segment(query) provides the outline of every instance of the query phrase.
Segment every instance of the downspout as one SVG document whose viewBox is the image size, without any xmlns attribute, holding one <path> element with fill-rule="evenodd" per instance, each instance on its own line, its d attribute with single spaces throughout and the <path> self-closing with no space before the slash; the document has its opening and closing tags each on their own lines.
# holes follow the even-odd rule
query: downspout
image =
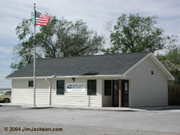
<svg viewBox="0 0 180 135">
<path fill-rule="evenodd" d="M 49 80 L 47 79 L 49 78 L 45 78 L 46 82 L 47 81 L 49 85 L 49 105 L 51 105 L 51 85 Z"/>
<path fill-rule="evenodd" d="M 91 103 L 90 102 L 91 98 L 90 100 L 90 96 L 89 94 L 88 102 L 88 106 L 89 108 Z"/>
</svg>

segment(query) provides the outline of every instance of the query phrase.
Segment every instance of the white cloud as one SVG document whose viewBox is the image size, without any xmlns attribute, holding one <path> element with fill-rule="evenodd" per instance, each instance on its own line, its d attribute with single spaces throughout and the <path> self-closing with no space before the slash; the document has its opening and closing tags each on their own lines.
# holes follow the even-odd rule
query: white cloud
<svg viewBox="0 0 180 135">
<path fill-rule="evenodd" d="M 104 29 L 103 27 L 106 21 L 111 20 L 111 19 L 116 20 L 121 14 L 122 13 L 140 13 L 141 15 L 148 16 L 146 15 L 151 16 L 155 15 L 159 16 L 160 19 L 166 17 L 177 17 L 177 19 L 180 15 L 180 1 L 174 0 L 150 0 L 152 1 L 146 0 L 133 0 L 129 1 L 119 0 L 85 0 L 87 1 L 81 0 L 68 0 L 64 1 L 54 0 L 51 1 L 47 0 L 35 0 L 31 1 L 17 0 L 7 0 L 9 1 L 4 1 L 0 7 L 0 12 L 3 12 L 9 15 L 6 19 L 9 18 L 5 23 L 12 23 L 13 22 L 9 20 L 13 20 L 14 24 L 15 25 L 10 25 L 10 28 L 7 27 L 13 35 L 14 36 L 15 35 L 14 30 L 18 23 L 21 22 L 22 18 L 29 18 L 31 13 L 32 10 L 33 12 L 33 4 L 35 1 L 37 11 L 44 13 L 47 12 L 58 17 L 59 18 L 63 17 L 69 19 L 69 20 L 82 19 L 86 22 L 91 29 L 95 30 L 99 33 L 104 33 Z M 169 22 L 170 20 L 166 19 L 168 20 L 164 20 L 165 22 Z M 1 21 L 2 24 L 4 21 Z"/>
<path fill-rule="evenodd" d="M 8 54 L 12 52 L 12 49 L 7 48 L 3 47 L 0 47 L 0 52 L 3 53 Z M 2 55 L 1 54 L 1 56 L 2 56 Z"/>
<path fill-rule="evenodd" d="M 9 80 L 7 80 L 3 79 L 7 76 L 2 76 L 1 74 L 0 79 L 0 88 L 11 88 L 12 87 L 11 85 L 12 83 L 11 82 L 13 81 Z"/>
<path fill-rule="evenodd" d="M 12 87 L 11 84 L 12 86 L 12 81 L 10 80 L 6 80 L 5 77 L 9 74 L 4 73 L 4 69 L 0 69 L 1 72 L 0 77 L 0 88 L 11 88 Z M 6 72 L 6 71 L 5 70 L 5 72 Z M 3 72 L 3 73 L 2 74 L 2 72 Z"/>
<path fill-rule="evenodd" d="M 165 30 L 166 34 L 170 35 L 175 34 L 180 38 L 180 0 L 61 0 L 63 1 L 55 0 L 33 0 L 29 1 L 23 0 L 5 0 L 1 1 L 0 8 L 0 13 L 1 17 L 0 28 L 1 29 L 0 34 L 0 64 L 1 62 L 0 68 L 6 69 L 10 73 L 9 65 L 12 59 L 11 53 L 15 44 L 19 43 L 15 30 L 16 26 L 21 22 L 23 18 L 27 18 L 27 19 L 31 17 L 31 13 L 34 9 L 33 3 L 36 3 L 36 7 L 37 11 L 43 13 L 47 12 L 60 19 L 62 16 L 66 19 L 73 21 L 76 19 L 82 19 L 85 23 L 86 21 L 89 28 L 98 32 L 98 34 L 107 34 L 104 27 L 107 21 L 112 20 L 115 22 L 118 17 L 123 13 L 127 14 L 132 13 L 138 13 L 143 16 L 151 16 L 155 15 L 159 17 L 157 26 Z M 39 28 L 37 26 L 37 31 Z"/>
</svg>

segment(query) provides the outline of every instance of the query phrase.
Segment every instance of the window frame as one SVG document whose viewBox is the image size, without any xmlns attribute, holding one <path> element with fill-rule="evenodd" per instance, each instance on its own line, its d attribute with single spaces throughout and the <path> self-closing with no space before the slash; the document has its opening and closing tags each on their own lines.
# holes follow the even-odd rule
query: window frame
<svg viewBox="0 0 180 135">
<path fill-rule="evenodd" d="M 65 91 L 65 80 L 57 80 L 56 83 L 56 95 L 64 95 Z M 59 81 L 63 82 L 63 92 L 61 93 L 59 93 L 58 88 L 60 88 L 62 87 L 58 87 L 58 82 L 61 82 Z"/>
<path fill-rule="evenodd" d="M 88 96 L 93 95 L 97 95 L 97 80 L 87 80 L 87 95 L 90 95 Z M 94 81 L 95 83 L 95 92 L 94 93 L 90 92 L 89 87 L 90 84 L 88 83 L 91 82 Z"/>
<path fill-rule="evenodd" d="M 34 81 L 30 80 L 32 81 L 28 81 L 28 87 L 34 87 Z"/>
</svg>

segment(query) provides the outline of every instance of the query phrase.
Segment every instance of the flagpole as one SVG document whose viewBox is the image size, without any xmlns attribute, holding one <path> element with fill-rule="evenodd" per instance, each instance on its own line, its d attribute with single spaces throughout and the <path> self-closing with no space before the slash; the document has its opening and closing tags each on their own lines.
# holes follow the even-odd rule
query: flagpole
<svg viewBox="0 0 180 135">
<path fill-rule="evenodd" d="M 36 107 L 36 69 L 35 71 L 36 67 L 36 3 L 34 3 L 34 60 L 33 69 L 33 73 L 34 81 L 33 79 L 34 89 L 34 107 Z"/>
</svg>

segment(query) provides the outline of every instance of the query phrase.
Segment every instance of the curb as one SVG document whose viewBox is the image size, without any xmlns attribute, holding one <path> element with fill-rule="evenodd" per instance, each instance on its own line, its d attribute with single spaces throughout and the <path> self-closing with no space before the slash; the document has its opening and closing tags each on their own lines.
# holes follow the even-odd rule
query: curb
<svg viewBox="0 0 180 135">
<path fill-rule="evenodd" d="M 100 111 L 113 111 L 130 112 L 151 111 L 164 111 L 168 110 L 166 111 L 175 110 L 180 110 L 180 106 L 163 106 L 145 107 L 129 108 L 109 108 L 104 107 L 100 108 L 90 107 L 82 107 L 66 106 L 47 106 L 43 105 L 37 106 L 36 107 L 31 105 L 27 106 L 29 105 L 22 105 L 10 104 L 6 103 L 8 104 L 0 104 L 0 107 L 20 107 L 24 109 L 44 109 L 53 108 L 66 109 L 79 110 L 83 110 Z"/>
<path fill-rule="evenodd" d="M 35 106 L 31 107 L 25 107 L 21 106 L 23 110 L 24 109 L 42 109 L 55 108 L 53 107 L 33 107 Z"/>
<path fill-rule="evenodd" d="M 128 112 L 132 112 L 143 111 L 145 110 L 135 109 L 126 109 L 112 108 L 89 108 L 83 107 L 85 108 L 73 107 L 55 107 L 53 108 L 66 109 L 80 110 L 85 110 L 98 111 L 115 111 Z"/>
<path fill-rule="evenodd" d="M 131 109 L 126 108 L 122 109 L 123 108 L 119 109 L 121 108 L 99 108 L 83 107 L 74 107 L 58 106 L 35 106 L 37 107 L 32 106 L 20 105 L 4 104 L 0 104 L 0 107 L 21 107 L 23 109 L 45 109 L 52 108 L 65 109 L 80 110 L 84 110 L 99 111 L 115 111 L 128 112 L 132 112 L 143 111 L 145 110 L 137 109 L 133 109 L 129 108 Z"/>
<path fill-rule="evenodd" d="M 0 104 L 0 107 L 23 107 L 20 105 L 4 105 Z"/>
</svg>

